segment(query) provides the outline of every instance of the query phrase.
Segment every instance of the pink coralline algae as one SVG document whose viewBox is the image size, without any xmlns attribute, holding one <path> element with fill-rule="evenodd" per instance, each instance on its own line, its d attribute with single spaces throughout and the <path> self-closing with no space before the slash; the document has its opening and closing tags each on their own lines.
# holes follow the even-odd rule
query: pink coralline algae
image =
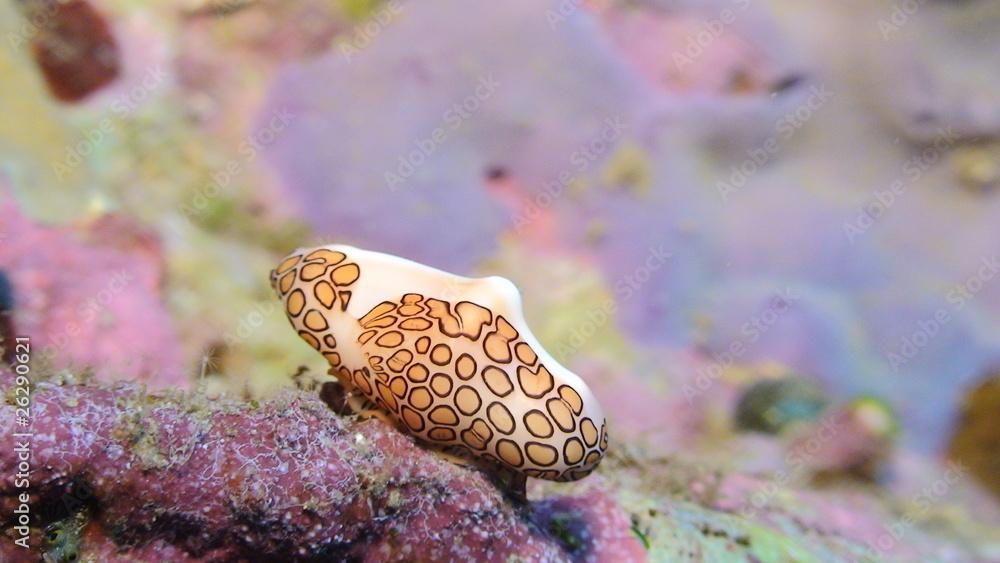
<svg viewBox="0 0 1000 563">
<path fill-rule="evenodd" d="M 668 12 L 634 6 L 600 5 L 593 10 L 610 38 L 626 60 L 652 85 L 674 95 L 725 95 L 756 94 L 779 89 L 794 82 L 795 78 L 778 68 L 777 61 L 768 60 L 767 50 L 758 44 L 774 38 L 763 33 L 768 28 L 763 25 L 760 16 L 749 10 L 750 0 L 740 0 L 719 6 L 699 6 L 687 11 Z M 758 37 L 746 37 L 747 33 Z"/>
<path fill-rule="evenodd" d="M 640 444 L 652 454 L 663 455 L 697 445 L 698 440 L 704 437 L 711 413 L 716 412 L 731 402 L 732 385 L 724 381 L 712 381 L 703 388 L 696 387 L 693 380 L 712 365 L 695 353 L 671 350 L 660 353 L 655 359 L 663 365 L 671 365 L 680 376 L 692 379 L 692 384 L 670 387 L 609 363 L 595 360 L 574 363 L 574 368 L 589 382 L 593 382 L 593 388 L 614 423 L 614 435 L 624 443 L 634 445 Z"/>
<path fill-rule="evenodd" d="M 41 383 L 34 393 L 32 505 L 43 526 L 85 518 L 77 537 L 80 555 L 102 554 L 150 560 L 278 560 L 436 561 L 449 560 L 507 561 L 514 557 L 534 561 L 643 561 L 645 550 L 630 530 L 630 520 L 618 503 L 593 486 L 583 497 L 555 497 L 526 506 L 511 502 L 481 473 L 445 461 L 377 420 L 352 421 L 338 417 L 316 395 L 291 391 L 265 402 L 207 401 L 199 395 L 147 395 L 136 385 L 97 386 Z M 6 476 L 14 474 L 17 461 L 9 433 L 0 454 L 0 468 Z M 6 479 L 0 490 L 0 504 L 8 515 L 15 506 L 17 489 Z M 12 405 L 3 405 L 0 416 L 14 417 Z"/>
<path fill-rule="evenodd" d="M 18 336 L 31 337 L 33 360 L 47 362 L 54 368 L 72 367 L 92 369 L 98 379 L 131 379 L 157 386 L 185 384 L 178 341 L 162 299 L 163 258 L 157 239 L 125 219 L 107 216 L 84 225 L 65 227 L 51 227 L 38 224 L 22 214 L 13 203 L 0 201 L 4 242 L 0 247 L 0 268 L 13 285 L 13 324 Z"/>
<path fill-rule="evenodd" d="M 976 299 L 948 298 L 949 288 L 979 273 L 979 261 L 997 254 L 995 227 L 996 198 L 972 205 L 954 195 L 953 165 L 967 182 L 993 184 L 989 155 L 962 153 L 964 139 L 997 137 L 996 71 L 975 54 L 988 52 L 994 26 L 981 25 L 971 32 L 942 33 L 974 22 L 996 23 L 1000 11 L 983 3 L 954 3 L 918 14 L 888 42 L 876 25 L 856 30 L 853 6 L 840 17 L 816 18 L 816 33 L 800 33 L 799 14 L 744 0 L 666 3 L 556 2 L 544 9 L 524 0 L 491 3 L 470 14 L 459 2 L 445 0 L 402 9 L 368 46 L 347 58 L 335 49 L 313 59 L 281 63 L 256 123 L 262 128 L 276 111 L 289 110 L 297 117 L 262 153 L 287 201 L 321 234 L 465 274 L 476 273 L 506 244 L 596 265 L 618 299 L 614 324 L 645 350 L 696 342 L 714 364 L 776 361 L 819 380 L 837 401 L 864 394 L 888 397 L 902 422 L 901 443 L 925 453 L 939 451 L 947 439 L 960 391 L 994 363 L 1000 284 L 984 284 Z M 857 148 L 869 166 L 825 165 L 830 141 Z M 913 362 L 912 338 L 943 308 L 949 319 Z M 863 65 L 842 65 L 840 37 L 867 54 Z M 873 95 L 882 100 L 861 119 L 851 99 Z M 462 51 L 463 65 L 446 65 L 439 54 Z M 431 246 L 420 242 L 445 223 L 448 231 Z M 887 161 L 876 146 L 900 151 Z M 871 6 L 873 23 L 886 15 Z M 855 123 L 881 128 L 878 136 Z"/>
</svg>

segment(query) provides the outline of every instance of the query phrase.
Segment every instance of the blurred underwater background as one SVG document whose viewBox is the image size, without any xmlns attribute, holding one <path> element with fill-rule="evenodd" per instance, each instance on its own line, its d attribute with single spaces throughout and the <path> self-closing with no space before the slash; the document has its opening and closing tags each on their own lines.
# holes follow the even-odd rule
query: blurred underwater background
<svg viewBox="0 0 1000 563">
<path fill-rule="evenodd" d="M 614 452 L 594 477 L 576 484 L 534 483 L 532 498 L 598 487 L 620 513 L 626 539 L 582 551 L 572 527 L 544 520 L 572 558 L 603 560 L 1000 561 L 1000 7 L 996 1 L 585 0 L 488 2 L 376 0 L 3 0 L 0 4 L 0 276 L 9 333 L 32 336 L 39 373 L 146 384 L 151 391 L 179 388 L 254 403 L 279 396 L 298 379 L 325 374 L 325 361 L 295 336 L 269 286 L 268 271 L 293 248 L 338 243 L 391 253 L 465 276 L 506 276 L 520 288 L 528 322 L 549 352 L 590 384 L 609 417 Z"/>
</svg>

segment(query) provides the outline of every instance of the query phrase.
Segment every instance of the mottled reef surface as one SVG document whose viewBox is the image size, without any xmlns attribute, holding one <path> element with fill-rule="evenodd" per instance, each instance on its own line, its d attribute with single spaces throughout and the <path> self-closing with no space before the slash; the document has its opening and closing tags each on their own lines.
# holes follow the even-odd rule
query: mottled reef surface
<svg viewBox="0 0 1000 563">
<path fill-rule="evenodd" d="M 200 391 L 148 393 L 142 385 L 77 382 L 67 371 L 36 383 L 31 431 L 33 551 L 66 561 L 72 554 L 89 561 L 164 560 L 384 560 L 603 561 L 682 560 L 819 561 L 938 560 L 983 561 L 1000 556 L 1000 536 L 962 505 L 905 512 L 902 500 L 864 488 L 798 491 L 779 473 L 768 478 L 714 469 L 675 457 L 656 457 L 639 448 L 618 445 L 594 476 L 573 484 L 534 483 L 526 505 L 510 499 L 483 473 L 447 462 L 380 421 L 340 417 L 311 390 L 288 390 L 264 401 L 209 398 Z M 15 439 L 6 432 L 0 447 L 0 471 L 6 476 L 16 473 Z M 17 503 L 12 479 L 4 479 L 0 488 L 3 514 L 11 514 Z M 4 560 L 33 560 L 4 541 Z M 14 418 L 12 404 L 0 406 L 0 417 Z"/>
</svg>

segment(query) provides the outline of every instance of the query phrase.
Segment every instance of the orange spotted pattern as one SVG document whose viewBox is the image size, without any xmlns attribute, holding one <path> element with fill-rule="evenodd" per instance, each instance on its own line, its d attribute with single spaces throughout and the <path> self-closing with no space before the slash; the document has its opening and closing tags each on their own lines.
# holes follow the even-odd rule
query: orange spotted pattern
<svg viewBox="0 0 1000 563">
<path fill-rule="evenodd" d="M 328 359 L 332 371 L 347 388 L 358 392 L 417 437 L 439 445 L 452 447 L 530 476 L 553 480 L 575 480 L 590 474 L 608 447 L 607 423 L 586 418 L 583 397 L 569 385 L 559 384 L 512 324 L 486 307 L 467 301 L 450 302 L 415 293 L 402 294 L 397 300 L 381 302 L 354 322 L 358 325 L 354 342 L 345 342 L 332 332 L 333 319 L 343 317 L 363 271 L 342 252 L 322 249 L 288 256 L 271 274 L 272 285 L 284 301 L 286 313 L 302 339 Z M 360 346 L 365 365 L 345 365 L 342 361 L 344 346 Z"/>
</svg>

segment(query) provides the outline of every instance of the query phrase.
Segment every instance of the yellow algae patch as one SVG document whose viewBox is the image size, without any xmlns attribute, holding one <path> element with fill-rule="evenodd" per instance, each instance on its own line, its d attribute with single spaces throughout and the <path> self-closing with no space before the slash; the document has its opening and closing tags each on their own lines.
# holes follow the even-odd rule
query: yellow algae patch
<svg viewBox="0 0 1000 563">
<path fill-rule="evenodd" d="M 5 38 L 0 47 L 0 74 L 3 78 L 4 87 L 0 89 L 0 107 L 5 108 L 4 118 L 0 120 L 0 150 L 14 156 L 15 165 L 12 170 L 15 192 L 26 199 L 22 202 L 32 216 L 47 220 L 61 220 L 75 218 L 85 206 L 86 196 L 78 186 L 84 167 L 73 167 L 57 176 L 53 165 L 67 160 L 67 152 L 78 140 L 72 130 L 60 121 L 59 107 L 49 94 L 30 54 L 30 35 L 26 35 L 23 28 L 24 19 L 11 2 L 0 3 L 0 37 Z M 46 190 L 30 189 L 23 187 L 29 185 L 46 185 Z M 45 193 L 45 198 L 35 195 Z M 57 193 L 64 197 L 52 197 Z"/>
<path fill-rule="evenodd" d="M 642 147 L 636 143 L 631 141 L 622 142 L 609 159 L 602 173 L 602 181 L 609 186 L 625 188 L 637 195 L 646 195 L 652 183 L 651 177 L 652 173 L 648 155 Z"/>
</svg>

